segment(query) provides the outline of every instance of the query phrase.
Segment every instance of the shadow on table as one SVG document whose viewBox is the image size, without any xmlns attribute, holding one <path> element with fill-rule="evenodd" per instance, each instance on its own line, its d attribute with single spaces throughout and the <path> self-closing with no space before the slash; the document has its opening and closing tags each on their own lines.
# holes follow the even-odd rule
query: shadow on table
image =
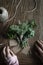
<svg viewBox="0 0 43 65">
<path fill-rule="evenodd" d="M 43 62 L 40 60 L 38 56 L 35 56 L 37 55 L 33 52 L 37 50 L 34 45 L 31 49 L 31 55 L 37 65 L 43 65 Z"/>
<path fill-rule="evenodd" d="M 4 47 L 5 46 L 0 46 L 0 65 L 6 65 L 6 64 L 3 57 L 2 51 Z"/>
</svg>

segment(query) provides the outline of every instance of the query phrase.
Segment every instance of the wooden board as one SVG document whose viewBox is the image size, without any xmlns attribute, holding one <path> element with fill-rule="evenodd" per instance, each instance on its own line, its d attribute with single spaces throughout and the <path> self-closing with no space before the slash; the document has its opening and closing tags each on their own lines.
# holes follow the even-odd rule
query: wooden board
<svg viewBox="0 0 43 65">
<path fill-rule="evenodd" d="M 30 50 L 30 48 L 33 44 L 37 40 L 39 39 L 39 36 L 40 36 L 40 22 L 39 21 L 40 20 L 40 0 L 36 0 L 37 1 L 37 9 L 34 12 L 27 13 L 25 14 L 23 12 L 21 12 L 21 6 L 22 6 L 22 4 L 19 7 L 17 11 L 17 13 L 14 19 L 6 23 L 6 25 L 3 25 L 3 24 L 2 25 L 0 24 L 0 33 L 2 35 L 3 33 L 6 33 L 7 29 L 9 25 L 18 23 L 19 19 L 20 21 L 23 21 L 23 20 L 32 20 L 32 19 L 35 19 L 35 21 L 37 25 L 38 26 L 36 30 L 36 33 L 34 37 L 28 40 L 28 43 L 29 43 L 28 49 L 27 47 L 19 51 L 19 52 L 16 53 L 18 57 L 20 63 L 20 65 L 35 65 L 36 64 L 37 65 L 37 62 L 40 63 L 37 61 L 36 63 L 36 60 L 33 59 L 33 57 L 30 57 L 30 55 L 29 56 L 27 56 L 28 51 Z M 0 0 L 0 6 L 4 6 L 5 8 L 7 8 L 8 11 L 9 12 L 9 16 L 12 17 L 15 11 L 15 7 L 19 1 L 19 0 L 15 0 L 14 4 L 15 3 L 14 8 L 12 7 L 12 10 L 11 10 L 11 3 L 12 3 L 12 0 Z M 2 43 L 2 44 L 8 44 L 9 43 L 8 41 L 10 40 L 6 39 L 4 37 L 0 36 L 0 43 Z M 12 49 L 15 54 L 15 51 L 14 50 L 15 50 L 14 47 Z M 30 1 L 30 0 L 27 0 L 26 5 L 28 1 Z M 11 10 L 11 13 L 10 13 L 10 10 Z M 27 8 L 30 7 L 28 6 Z M 31 5 L 33 5 L 32 3 Z M 3 27 L 1 28 L 1 26 Z M 3 31 L 3 30 L 5 30 Z M 31 0 L 32 1 L 32 0 Z M 28 51 L 27 51 L 28 50 Z M 39 64 L 38 64 L 39 65 Z"/>
</svg>

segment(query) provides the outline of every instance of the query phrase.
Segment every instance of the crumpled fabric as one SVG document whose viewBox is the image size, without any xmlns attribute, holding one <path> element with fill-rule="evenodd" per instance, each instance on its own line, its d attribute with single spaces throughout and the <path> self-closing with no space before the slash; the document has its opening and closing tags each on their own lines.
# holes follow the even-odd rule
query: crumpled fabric
<svg viewBox="0 0 43 65">
<path fill-rule="evenodd" d="M 19 62 L 17 56 L 16 55 L 11 57 L 6 59 L 8 65 L 19 65 Z"/>
</svg>

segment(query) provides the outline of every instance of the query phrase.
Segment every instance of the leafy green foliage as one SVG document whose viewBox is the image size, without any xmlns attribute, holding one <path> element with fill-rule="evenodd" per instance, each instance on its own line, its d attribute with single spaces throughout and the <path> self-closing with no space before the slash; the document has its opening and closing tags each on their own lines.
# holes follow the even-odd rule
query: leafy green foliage
<svg viewBox="0 0 43 65">
<path fill-rule="evenodd" d="M 28 22 L 30 21 L 27 21 L 17 25 L 13 25 L 9 26 L 7 36 L 9 39 L 16 39 L 22 48 L 26 46 L 27 44 L 27 39 L 33 37 L 34 37 L 35 33 L 35 30 L 34 29 L 36 26 L 35 20 L 31 20 L 33 21 Z"/>
</svg>

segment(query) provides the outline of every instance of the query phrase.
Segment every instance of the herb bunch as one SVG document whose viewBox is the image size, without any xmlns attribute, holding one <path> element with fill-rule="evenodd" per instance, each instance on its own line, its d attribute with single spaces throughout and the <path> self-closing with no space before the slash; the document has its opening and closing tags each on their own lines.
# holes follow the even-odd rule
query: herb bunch
<svg viewBox="0 0 43 65">
<path fill-rule="evenodd" d="M 34 29 L 36 26 L 35 20 L 30 20 L 32 21 L 26 21 L 17 25 L 13 25 L 9 26 L 7 34 L 7 37 L 10 39 L 15 39 L 19 44 L 21 48 L 27 47 L 25 46 L 29 43 L 27 43 L 28 38 L 34 37 L 35 33 L 35 30 Z"/>
</svg>

